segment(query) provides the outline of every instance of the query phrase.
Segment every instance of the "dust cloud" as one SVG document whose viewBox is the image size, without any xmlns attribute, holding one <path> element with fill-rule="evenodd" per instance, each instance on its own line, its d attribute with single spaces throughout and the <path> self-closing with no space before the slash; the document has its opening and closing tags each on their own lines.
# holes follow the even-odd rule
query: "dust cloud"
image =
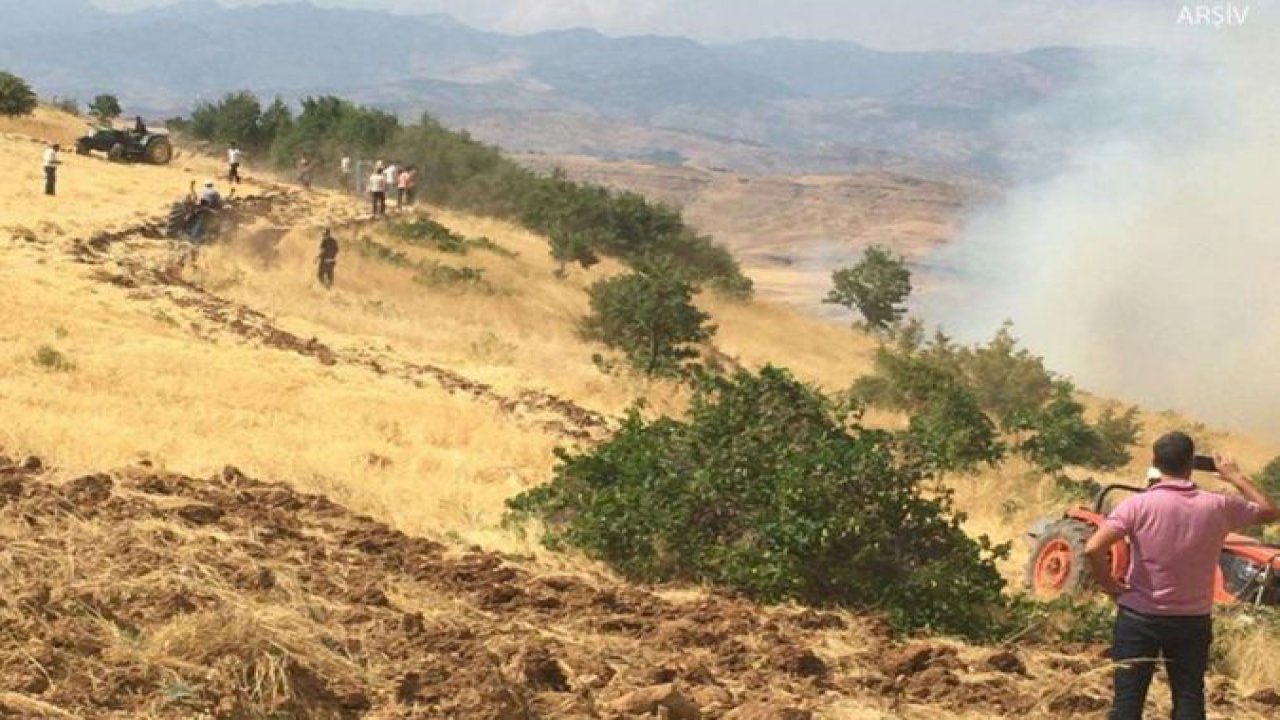
<svg viewBox="0 0 1280 720">
<path fill-rule="evenodd" d="M 1063 168 L 1051 177 L 1017 182 L 996 204 L 975 211 L 957 240 L 937 259 L 957 281 L 921 299 L 920 313 L 964 340 L 985 340 L 1005 318 L 1015 321 L 1015 333 L 1053 368 L 1076 379 L 1082 387 L 1157 409 L 1177 409 L 1194 417 L 1280 441 L 1280 83 L 1280 43 L 1275 42 L 1277 26 L 1255 8 L 1248 25 L 1228 28 L 1185 28 L 1157 51 L 1100 52 L 1096 67 L 1074 88 L 1013 126 L 1041 125 L 1072 130 Z"/>
</svg>

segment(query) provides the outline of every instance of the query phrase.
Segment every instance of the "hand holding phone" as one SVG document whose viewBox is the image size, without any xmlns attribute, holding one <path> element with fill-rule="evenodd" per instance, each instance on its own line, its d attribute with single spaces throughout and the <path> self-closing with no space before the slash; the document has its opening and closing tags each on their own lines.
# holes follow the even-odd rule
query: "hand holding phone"
<svg viewBox="0 0 1280 720">
<path fill-rule="evenodd" d="M 1218 469 L 1214 456 L 1200 455 L 1195 455 L 1193 462 L 1193 469 L 1197 471 L 1216 473 Z"/>
</svg>

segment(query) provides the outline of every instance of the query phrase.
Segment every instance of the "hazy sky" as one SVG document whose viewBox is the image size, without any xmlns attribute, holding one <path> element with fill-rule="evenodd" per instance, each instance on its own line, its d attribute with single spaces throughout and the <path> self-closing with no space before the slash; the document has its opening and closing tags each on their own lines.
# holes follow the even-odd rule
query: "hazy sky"
<svg viewBox="0 0 1280 720">
<path fill-rule="evenodd" d="M 1015 49 L 1056 44 L 1155 44 L 1213 33 L 1230 32 L 1230 28 L 1178 26 L 1178 17 L 1185 7 L 1226 5 L 1222 2 L 1161 0 L 314 0 L 315 4 L 403 12 L 446 12 L 469 24 L 483 28 L 516 33 L 577 26 L 593 27 L 609 34 L 651 33 L 689 36 L 710 41 L 772 36 L 854 40 L 883 49 L 948 49 L 971 50 Z M 1251 22 L 1275 13 L 1280 0 L 1242 0 L 1234 5 L 1249 10 Z M 91 0 L 105 9 L 126 10 L 171 3 L 177 0 Z M 220 0 L 225 5 L 260 4 L 274 0 Z"/>
</svg>

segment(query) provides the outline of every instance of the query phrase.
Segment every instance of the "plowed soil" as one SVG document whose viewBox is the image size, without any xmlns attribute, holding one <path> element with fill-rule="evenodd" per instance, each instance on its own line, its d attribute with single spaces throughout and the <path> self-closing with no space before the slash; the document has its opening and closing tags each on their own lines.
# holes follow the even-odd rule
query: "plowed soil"
<svg viewBox="0 0 1280 720">
<path fill-rule="evenodd" d="M 841 717 L 1098 717 L 1105 704 L 1106 674 L 1082 669 L 1103 667 L 1101 648 L 1085 647 L 1064 655 L 1023 649 L 990 650 L 937 643 L 896 644 L 876 619 L 791 608 L 764 608 L 732 597 L 644 590 L 599 578 L 540 573 L 477 548 L 455 548 L 403 534 L 324 499 L 247 477 L 231 466 L 213 478 L 197 479 L 142 466 L 54 482 L 37 459 L 0 459 L 0 575 L 7 592 L 0 602 L 0 709 L 4 717 L 163 718 L 614 718 L 639 716 L 724 718 Z M 1216 698 L 1237 717 L 1265 711 L 1263 700 L 1243 702 L 1219 687 Z M 885 714 L 831 713 L 843 701 Z"/>
</svg>

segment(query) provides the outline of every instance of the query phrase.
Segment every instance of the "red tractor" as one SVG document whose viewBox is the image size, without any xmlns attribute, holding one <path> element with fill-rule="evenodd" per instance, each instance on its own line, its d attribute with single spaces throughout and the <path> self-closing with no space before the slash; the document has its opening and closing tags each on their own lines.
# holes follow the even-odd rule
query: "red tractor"
<svg viewBox="0 0 1280 720">
<path fill-rule="evenodd" d="M 1078 506 L 1068 509 L 1061 519 L 1040 522 L 1030 533 L 1033 547 L 1027 567 L 1026 583 L 1034 595 L 1044 599 L 1081 593 L 1093 587 L 1084 552 L 1087 541 L 1106 516 L 1104 509 L 1107 496 L 1114 491 L 1144 492 L 1143 488 L 1121 485 L 1110 485 L 1101 489 L 1091 506 Z M 1215 574 L 1214 602 L 1225 604 L 1241 603 L 1280 606 L 1280 546 L 1266 544 L 1256 539 L 1233 533 L 1226 537 Z M 1111 554 L 1112 574 L 1118 578 L 1127 576 L 1130 560 L 1128 543 L 1118 543 Z"/>
</svg>

